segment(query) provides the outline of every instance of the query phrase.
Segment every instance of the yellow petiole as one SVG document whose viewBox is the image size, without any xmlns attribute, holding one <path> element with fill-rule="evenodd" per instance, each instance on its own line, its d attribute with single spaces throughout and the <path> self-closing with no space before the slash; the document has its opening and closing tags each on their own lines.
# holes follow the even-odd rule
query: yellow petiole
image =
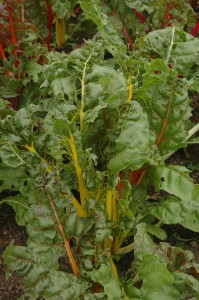
<svg viewBox="0 0 199 300">
<path fill-rule="evenodd" d="M 48 162 L 43 158 L 41 157 L 34 147 L 34 145 L 32 141 L 31 146 L 30 146 L 26 144 L 22 146 L 30 152 L 34 153 L 43 163 L 47 165 L 47 168 L 46 168 L 48 175 L 52 170 L 52 169 L 49 165 L 48 167 Z"/>
<path fill-rule="evenodd" d="M 112 257 L 110 257 L 109 262 L 111 267 L 112 273 L 115 279 L 118 280 L 119 280 L 119 276 L 117 270 L 117 269 L 113 260 Z"/>
<path fill-rule="evenodd" d="M 129 83 L 128 88 L 129 92 L 128 97 L 128 103 L 130 103 L 132 99 L 133 95 L 133 87 L 131 75 L 129 75 Z"/>
<path fill-rule="evenodd" d="M 88 191 L 85 186 L 84 180 L 82 174 L 82 170 L 80 166 L 78 161 L 78 157 L 73 135 L 70 132 L 69 143 L 71 150 L 71 154 L 73 159 L 74 165 L 76 172 L 78 184 L 80 196 L 80 199 L 82 208 L 84 208 L 86 201 L 88 197 Z"/>
<path fill-rule="evenodd" d="M 77 215 L 80 217 L 87 217 L 87 213 L 86 212 L 82 207 L 75 197 L 72 195 L 72 201 L 74 205 L 75 206 L 77 211 Z"/>
<path fill-rule="evenodd" d="M 61 19 L 60 19 L 56 16 L 55 20 L 56 30 L 56 41 L 58 48 L 61 48 L 63 45 L 65 41 L 66 29 L 66 22 L 65 18 Z"/>
</svg>

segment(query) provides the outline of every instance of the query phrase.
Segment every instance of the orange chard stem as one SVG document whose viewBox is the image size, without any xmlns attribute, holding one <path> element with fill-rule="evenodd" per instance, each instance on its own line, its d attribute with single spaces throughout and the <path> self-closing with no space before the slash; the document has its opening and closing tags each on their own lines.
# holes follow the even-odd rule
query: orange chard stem
<svg viewBox="0 0 199 300">
<path fill-rule="evenodd" d="M 48 0 L 46 0 L 47 10 L 47 17 L 48 21 L 47 25 L 48 29 L 48 36 L 46 38 L 46 44 L 49 51 L 50 51 L 51 47 L 50 48 L 50 43 L 52 32 L 53 16 L 52 8 L 51 5 Z"/>
<path fill-rule="evenodd" d="M 64 247 L 68 255 L 71 266 L 72 269 L 75 276 L 77 277 L 79 273 L 79 270 L 77 264 L 75 260 L 71 249 L 70 246 L 69 242 L 66 237 L 64 231 L 63 227 L 59 219 L 54 203 L 47 189 L 45 188 L 46 193 L 52 209 L 58 226 L 58 228 L 62 237 L 64 243 Z"/>
<path fill-rule="evenodd" d="M 127 39 L 129 43 L 129 46 L 130 50 L 133 50 L 134 46 L 133 47 L 133 42 L 130 36 L 129 35 L 129 34 L 126 29 L 126 27 L 124 27 L 123 30 L 123 32 Z"/>
<path fill-rule="evenodd" d="M 1 42 L 0 43 L 0 55 L 3 61 L 7 60 L 6 59 L 6 56 Z M 10 77 L 10 71 L 8 70 L 6 70 L 6 73 L 7 77 Z"/>
<path fill-rule="evenodd" d="M 167 111 L 165 118 L 163 122 L 163 125 L 160 133 L 157 139 L 156 144 L 158 147 L 163 138 L 163 135 L 165 131 L 168 121 L 170 114 L 172 101 L 173 99 L 173 95 L 174 83 L 174 79 L 172 82 L 172 85 L 169 99 Z"/>
<path fill-rule="evenodd" d="M 17 44 L 17 37 L 16 39 L 14 28 L 12 19 L 9 6 L 8 5 L 8 0 L 5 1 L 6 5 L 6 9 L 8 14 L 8 18 L 10 27 L 11 36 L 11 40 L 13 45 Z"/>
</svg>

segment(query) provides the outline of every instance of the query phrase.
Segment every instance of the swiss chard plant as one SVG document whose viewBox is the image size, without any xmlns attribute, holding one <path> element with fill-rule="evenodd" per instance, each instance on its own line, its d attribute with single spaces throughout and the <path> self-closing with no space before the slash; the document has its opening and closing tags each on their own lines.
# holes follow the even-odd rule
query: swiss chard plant
<svg viewBox="0 0 199 300">
<path fill-rule="evenodd" d="M 26 227 L 28 237 L 26 246 L 9 245 L 3 255 L 8 274 L 14 271 L 23 279 L 24 294 L 20 299 L 81 299 L 90 300 L 94 299 L 113 300 L 119 299 L 166 300 L 186 299 L 190 294 L 193 300 L 199 298 L 199 267 L 190 251 L 169 244 L 164 225 L 178 224 L 194 232 L 199 232 L 199 185 L 193 183 L 187 167 L 169 164 L 167 160 L 176 150 L 198 140 L 191 139 L 199 126 L 190 123 L 191 111 L 188 90 L 199 91 L 198 82 L 199 40 L 190 33 L 194 25 L 194 13 L 188 1 L 168 1 L 166 6 L 160 1 L 105 1 L 90 0 L 74 1 L 55 0 L 43 1 L 14 1 L 1 1 L 0 12 L 1 22 L 6 30 L 0 42 L 1 63 L 0 112 L 0 190 L 4 196 L 0 204 L 7 203 L 15 210 L 17 224 Z M 69 22 L 76 15 L 85 27 L 92 23 L 93 39 L 84 40 L 84 44 L 71 52 L 61 51 L 67 43 Z M 130 256 L 127 268 L 121 266 L 123 258 Z M 14 102 L 14 110 L 10 102 Z"/>
</svg>

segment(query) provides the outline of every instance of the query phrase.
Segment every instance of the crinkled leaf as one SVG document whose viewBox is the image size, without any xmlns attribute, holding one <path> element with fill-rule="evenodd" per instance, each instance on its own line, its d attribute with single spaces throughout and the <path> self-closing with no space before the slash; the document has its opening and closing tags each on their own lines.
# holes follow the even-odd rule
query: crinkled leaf
<svg viewBox="0 0 199 300">
<path fill-rule="evenodd" d="M 28 110 L 24 108 L 20 108 L 16 113 L 13 119 L 13 124 L 19 136 L 21 136 L 21 137 L 25 143 L 29 144 L 30 143 L 33 129 L 33 123 L 31 117 L 31 116 Z"/>
<path fill-rule="evenodd" d="M 0 145 L 0 157 L 4 165 L 13 169 L 16 169 L 25 164 L 25 161 L 20 157 L 20 153 L 17 147 L 13 146 L 9 143 L 5 143 Z"/>
<path fill-rule="evenodd" d="M 171 165 L 166 167 L 157 167 L 153 172 L 153 178 L 156 189 L 159 190 L 161 189 L 167 192 L 176 196 L 177 197 L 172 196 L 164 198 L 162 202 L 158 206 L 151 211 L 157 217 L 163 222 L 167 224 L 174 224 L 178 223 L 187 228 L 197 232 L 199 231 L 199 212 L 198 214 L 199 206 L 199 185 L 194 184 L 192 180 L 189 176 L 189 171 L 184 167 Z"/>
<path fill-rule="evenodd" d="M 56 252 L 52 256 L 53 252 L 49 251 L 42 255 L 34 253 L 34 252 L 24 247 L 18 246 L 9 246 L 4 253 L 3 257 L 10 271 L 16 270 L 19 275 L 23 276 L 23 277 L 26 288 L 25 295 L 35 299 L 39 297 L 47 299 L 72 299 L 79 300 L 80 294 L 84 293 L 86 288 L 88 288 L 88 284 L 86 282 L 82 282 L 73 275 L 65 272 L 58 271 L 58 265 L 56 257 Z M 54 270 L 50 270 L 53 266 Z"/>
<path fill-rule="evenodd" d="M 199 282 L 197 278 L 195 278 L 192 276 L 183 272 L 176 272 L 175 271 L 174 276 L 175 283 L 181 293 L 182 296 L 186 297 L 187 294 L 193 294 L 194 292 L 194 296 L 196 297 L 198 297 L 193 299 L 197 299 L 199 296 Z"/>
<path fill-rule="evenodd" d="M 139 90 L 139 96 L 141 99 L 141 105 L 146 109 L 151 131 L 150 129 L 151 138 L 158 147 L 161 155 L 174 151 L 181 147 L 186 143 L 187 129 L 187 120 L 190 116 L 189 100 L 188 93 L 186 86 L 180 82 L 178 82 L 178 79 L 174 79 L 175 75 L 163 61 L 158 59 L 156 59 L 146 65 L 146 73 L 145 73 L 142 86 Z"/>
<path fill-rule="evenodd" d="M 111 159 L 109 163 L 109 168 L 113 173 L 117 173 L 121 170 L 127 168 L 131 168 L 131 170 L 135 170 L 140 168 L 146 162 L 147 156 L 147 149 L 149 142 L 149 127 L 147 117 L 143 111 L 139 103 L 135 101 L 133 101 L 132 105 L 122 127 L 121 132 L 119 136 L 115 141 L 116 145 L 116 156 Z"/>
<path fill-rule="evenodd" d="M 0 163 L 0 178 L 1 182 L 0 187 L 0 191 L 7 190 L 16 191 L 25 185 L 27 181 L 27 176 L 24 164 L 21 164 L 19 168 L 19 166 L 15 168 L 11 167 L 11 168 L 6 165 L 5 165 L 2 163 Z"/>
<path fill-rule="evenodd" d="M 148 232 L 147 234 L 147 224 L 142 223 L 137 226 L 137 232 L 135 236 L 135 254 L 136 262 L 139 264 L 142 260 L 143 253 L 144 254 L 150 254 L 156 252 L 158 248 L 156 244 L 153 242 L 152 238 Z"/>
<path fill-rule="evenodd" d="M 153 5 L 150 5 L 150 1 L 146 0 L 144 0 L 141 2 L 138 0 L 129 0 L 125 1 L 126 5 L 130 7 L 131 8 L 137 9 L 140 12 L 147 11 L 148 13 L 152 13 L 154 9 Z"/>
<path fill-rule="evenodd" d="M 166 232 L 162 229 L 156 226 L 152 225 L 150 225 L 148 224 L 146 229 L 149 234 L 150 232 L 150 234 L 155 236 L 159 239 L 161 240 L 165 240 L 167 237 L 167 236 Z"/>
<path fill-rule="evenodd" d="M 161 263 L 158 258 L 153 255 L 144 254 L 142 258 L 142 262 L 139 268 L 138 269 L 138 273 L 140 277 L 143 281 L 141 289 L 142 299 L 151 300 L 156 299 L 165 300 L 169 299 L 170 300 L 177 300 L 180 294 L 174 286 L 174 281 L 173 277 L 169 271 L 168 271 L 165 263 Z M 159 288 L 161 285 L 161 289 Z"/>
<path fill-rule="evenodd" d="M 72 77 L 70 76 L 71 77 L 63 78 L 57 78 L 53 80 L 51 84 L 52 90 L 54 96 L 63 96 L 64 94 L 68 96 L 69 99 L 73 99 L 75 96 L 75 92 L 74 81 Z"/>
<path fill-rule="evenodd" d="M 103 102 L 107 103 L 109 107 L 116 107 L 127 99 L 127 86 L 126 81 L 124 75 L 120 70 L 116 70 L 110 66 L 102 66 L 94 64 L 91 71 L 87 74 L 86 79 L 85 94 L 86 92 L 87 97 L 85 97 L 85 110 L 90 109 L 95 109 L 97 103 L 101 104 L 103 100 Z"/>
<path fill-rule="evenodd" d="M 99 282 L 104 287 L 104 291 L 105 295 L 107 295 L 109 300 L 118 300 L 122 299 L 123 295 L 119 282 L 115 279 L 113 277 L 111 270 L 108 265 L 102 264 L 98 270 L 96 270 L 92 271 L 91 276 L 92 280 L 96 282 Z"/>
<path fill-rule="evenodd" d="M 55 134 L 63 136 L 68 136 L 69 134 L 69 125 L 66 119 L 64 120 L 58 119 L 54 121 L 54 130 Z"/>
<path fill-rule="evenodd" d="M 172 28 L 170 27 L 163 30 L 159 30 L 151 32 L 145 37 L 146 46 L 149 50 L 154 51 L 167 63 L 173 64 L 174 67 L 181 73 L 185 75 L 191 71 L 191 67 L 196 64 L 199 58 L 199 43 L 198 39 L 196 39 L 191 35 L 182 30 L 177 28 Z"/>
<path fill-rule="evenodd" d="M 60 19 L 62 19 L 67 16 L 68 18 L 73 9 L 77 3 L 77 1 L 75 0 L 68 1 L 66 0 L 52 0 L 52 9 L 55 14 L 56 12 L 57 17 Z"/>
<path fill-rule="evenodd" d="M 180 199 L 180 198 L 173 196 L 163 198 L 159 205 L 151 211 L 152 214 L 159 219 L 165 224 L 180 224 L 184 227 L 196 232 L 199 232 L 199 212 L 198 214 L 199 206 L 199 202 L 193 201 L 192 201 L 188 199 L 185 201 Z"/>
<path fill-rule="evenodd" d="M 174 289 L 174 281 L 173 277 L 167 268 L 166 261 L 162 260 L 162 262 L 158 256 L 159 249 L 157 245 L 153 241 L 149 234 L 147 232 L 147 225 L 143 223 L 137 226 L 137 232 L 135 238 L 135 259 L 138 266 L 138 271 L 139 277 L 143 280 L 142 285 L 140 291 L 142 296 L 141 299 L 148 299 L 146 300 L 159 299 L 164 300 L 168 299 L 173 300 L 178 299 L 179 293 L 175 287 Z M 161 286 L 161 289 L 158 288 Z"/>
<path fill-rule="evenodd" d="M 84 115 L 84 121 L 85 125 L 87 123 L 92 123 L 96 120 L 98 116 L 100 111 L 105 108 L 106 108 L 108 104 L 103 102 L 102 100 L 99 105 L 95 106 L 96 107 L 90 110 L 87 110 Z"/>
<path fill-rule="evenodd" d="M 161 166 L 154 169 L 151 174 L 153 174 L 153 175 L 152 179 L 157 191 L 161 189 L 165 191 L 178 197 L 184 201 L 191 201 L 195 202 L 196 205 L 198 201 L 199 191 L 199 185 L 194 184 L 192 179 L 190 178 L 189 173 L 190 171 L 184 167 L 180 166 L 173 165 L 169 165 L 167 166 Z"/>
<path fill-rule="evenodd" d="M 64 221 L 64 226 L 65 232 L 68 237 L 81 237 L 86 234 L 93 225 L 95 221 L 89 218 L 82 218 L 78 217 L 76 213 L 72 213 L 67 217 L 65 223 Z"/>
<path fill-rule="evenodd" d="M 117 59 L 118 58 L 122 64 L 122 59 L 127 58 L 126 53 L 127 48 L 126 47 L 123 41 L 119 36 L 117 33 L 116 28 L 114 28 L 113 24 L 111 24 L 106 14 L 103 13 L 100 5 L 100 1 L 92 0 L 81 0 L 80 3 L 81 7 L 85 14 L 87 18 L 91 20 L 97 25 L 98 29 L 99 32 L 103 40 L 105 41 L 106 47 L 111 54 Z"/>
</svg>

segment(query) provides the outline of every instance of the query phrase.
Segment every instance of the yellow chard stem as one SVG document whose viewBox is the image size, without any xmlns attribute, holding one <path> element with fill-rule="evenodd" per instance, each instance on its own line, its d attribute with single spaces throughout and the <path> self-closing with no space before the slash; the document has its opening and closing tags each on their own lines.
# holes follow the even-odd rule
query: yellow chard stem
<svg viewBox="0 0 199 300">
<path fill-rule="evenodd" d="M 114 188 L 112 191 L 112 218 L 113 222 L 117 222 L 117 213 L 116 198 L 116 191 Z"/>
<path fill-rule="evenodd" d="M 80 128 L 82 131 L 83 125 L 84 109 L 84 104 L 85 88 L 85 83 L 86 71 L 87 65 L 92 56 L 94 52 L 94 50 L 93 50 L 86 61 L 85 60 L 84 66 L 81 82 L 81 95 L 80 110 L 79 115 L 80 113 Z"/>
<path fill-rule="evenodd" d="M 108 217 L 108 219 L 114 221 L 115 223 L 117 219 L 116 210 L 116 194 L 115 189 L 109 189 L 109 187 L 106 193 L 106 210 Z M 104 242 L 104 250 L 109 249 L 111 251 L 112 246 L 112 242 L 109 237 L 107 237 Z"/>
<path fill-rule="evenodd" d="M 58 48 L 61 48 L 63 45 L 65 41 L 66 28 L 66 24 L 65 19 L 66 18 L 60 19 L 56 16 L 55 20 L 56 24 L 56 41 Z"/>
<path fill-rule="evenodd" d="M 129 91 L 128 98 L 128 103 L 130 103 L 132 99 L 133 93 L 133 87 L 131 75 L 129 75 L 129 83 L 128 87 Z"/>
<path fill-rule="evenodd" d="M 111 266 L 112 273 L 115 279 L 118 280 L 119 280 L 119 276 L 117 270 L 117 269 L 113 260 L 112 257 L 110 257 L 109 262 Z"/>
<path fill-rule="evenodd" d="M 72 201 L 74 205 L 75 206 L 77 211 L 77 215 L 80 217 L 87 217 L 87 213 L 86 212 L 82 207 L 75 197 L 72 195 Z"/>
<path fill-rule="evenodd" d="M 80 166 L 78 161 L 78 157 L 73 135 L 70 132 L 69 144 L 71 149 L 71 153 L 73 158 L 74 165 L 76 172 L 78 182 L 80 197 L 81 204 L 82 208 L 84 208 L 86 201 L 88 197 L 88 191 L 85 186 L 84 180 L 82 174 L 82 170 Z"/>
<path fill-rule="evenodd" d="M 34 153 L 41 161 L 47 165 L 47 168 L 46 168 L 48 175 L 52 170 L 52 169 L 49 165 L 48 167 L 48 162 L 43 158 L 41 157 L 34 147 L 34 145 L 32 141 L 31 146 L 30 146 L 26 144 L 22 146 L 30 152 Z"/>
<path fill-rule="evenodd" d="M 106 195 L 106 211 L 108 215 L 108 219 L 111 220 L 112 218 L 112 190 L 108 189 Z"/>
</svg>

